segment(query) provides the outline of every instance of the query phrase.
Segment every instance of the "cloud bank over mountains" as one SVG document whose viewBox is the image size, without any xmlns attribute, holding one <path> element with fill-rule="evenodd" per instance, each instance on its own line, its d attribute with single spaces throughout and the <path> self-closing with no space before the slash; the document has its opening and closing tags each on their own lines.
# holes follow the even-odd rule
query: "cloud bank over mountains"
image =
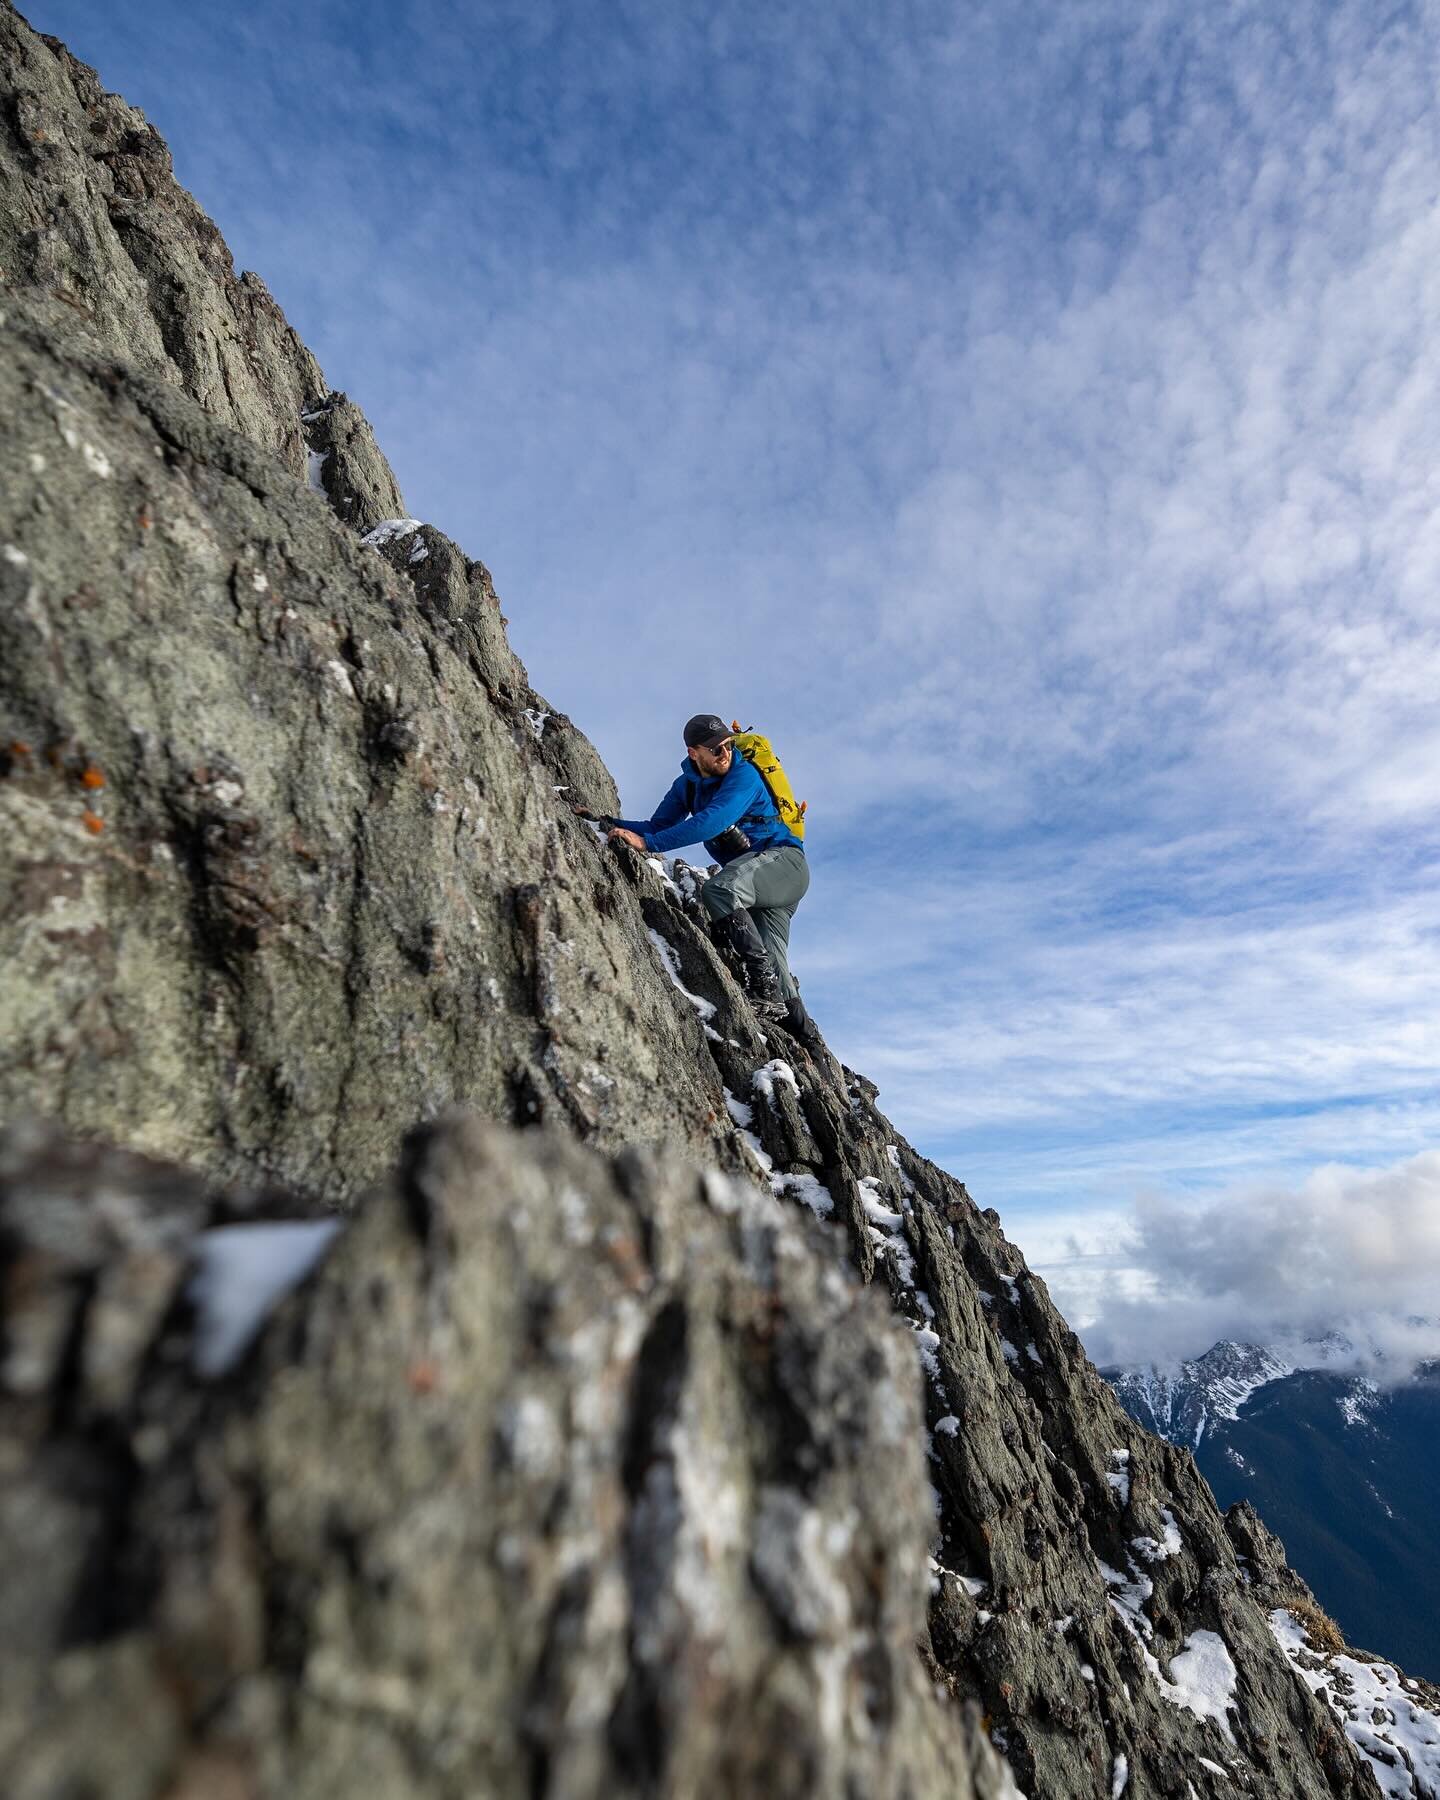
<svg viewBox="0 0 1440 1800">
<path fill-rule="evenodd" d="M 1133 1193 L 1171 1193 L 1138 1229 L 1146 1278 L 1184 1297 L 1190 1259 L 1161 1254 L 1190 1218 L 1246 1212 L 1232 1192 L 1288 1193 L 1303 1216 L 1330 1182 L 1377 1186 L 1440 1141 L 1437 896 L 1440 811 L 1440 414 L 1440 153 L 1437 7 L 1122 4 L 723 5 L 701 16 L 656 0 L 407 7 L 403 31 L 386 8 L 114 9 L 95 0 L 35 0 L 30 11 L 153 113 L 185 179 L 375 425 L 410 502 L 491 564 L 532 675 L 594 738 L 637 812 L 670 781 L 683 717 L 713 707 L 770 728 L 811 805 L 814 878 L 793 946 L 809 1003 L 842 1055 L 877 1078 L 896 1124 L 963 1177 L 1032 1255 L 1126 1215 Z M 1197 1322 L 1245 1307 L 1214 1270 L 1194 1298 Z"/>
<path fill-rule="evenodd" d="M 1333 1165 L 1316 1170 L 1298 1190 L 1239 1190 L 1198 1206 L 1159 1196 L 1139 1199 L 1129 1220 L 1116 1222 L 1108 1251 L 1073 1240 L 1056 1257 L 1052 1284 L 1058 1298 L 1068 1289 L 1091 1316 L 1082 1333 L 1093 1357 L 1101 1363 L 1173 1362 L 1198 1355 L 1222 1338 L 1276 1346 L 1295 1367 L 1353 1368 L 1382 1383 L 1404 1380 L 1419 1361 L 1440 1358 L 1440 1152 L 1430 1151 L 1379 1172 L 1358 1172 Z M 1349 1346 L 1322 1341 L 1338 1333 Z"/>
</svg>

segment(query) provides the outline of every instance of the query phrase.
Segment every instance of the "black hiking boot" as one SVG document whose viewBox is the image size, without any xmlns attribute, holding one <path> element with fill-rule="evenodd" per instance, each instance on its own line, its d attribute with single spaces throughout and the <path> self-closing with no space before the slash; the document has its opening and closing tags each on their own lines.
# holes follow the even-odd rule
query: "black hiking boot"
<svg viewBox="0 0 1440 1800">
<path fill-rule="evenodd" d="M 844 1075 L 838 1062 L 830 1051 L 810 1014 L 798 994 L 786 1000 L 784 1026 L 818 1067 L 829 1072 L 831 1078 L 844 1089 Z"/>
<path fill-rule="evenodd" d="M 785 1001 L 785 1024 L 791 1034 L 816 1056 L 828 1054 L 822 1035 L 798 994 Z"/>
<path fill-rule="evenodd" d="M 755 923 L 747 909 L 740 908 L 716 923 L 715 934 L 740 963 L 754 1011 L 763 1018 L 778 1022 L 786 1016 L 786 1004 L 781 994 L 779 978 Z"/>
</svg>

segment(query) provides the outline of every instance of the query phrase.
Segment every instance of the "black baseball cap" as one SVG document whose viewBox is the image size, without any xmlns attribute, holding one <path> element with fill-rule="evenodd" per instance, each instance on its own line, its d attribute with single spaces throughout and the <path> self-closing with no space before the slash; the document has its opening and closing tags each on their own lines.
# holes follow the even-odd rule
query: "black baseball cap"
<svg viewBox="0 0 1440 1800">
<path fill-rule="evenodd" d="M 733 728 L 727 725 L 717 714 L 698 714 L 689 719 L 684 728 L 684 742 L 687 748 L 700 747 L 714 749 L 734 735 Z"/>
</svg>

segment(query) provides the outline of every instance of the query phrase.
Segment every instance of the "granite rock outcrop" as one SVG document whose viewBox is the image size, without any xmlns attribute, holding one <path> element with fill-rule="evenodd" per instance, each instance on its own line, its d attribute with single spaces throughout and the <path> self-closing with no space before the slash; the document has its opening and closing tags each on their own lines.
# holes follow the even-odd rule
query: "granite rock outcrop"
<svg viewBox="0 0 1440 1800">
<path fill-rule="evenodd" d="M 570 804 L 615 810 L 615 785 L 583 733 L 529 685 L 484 566 L 406 510 L 372 436 L 174 178 L 152 128 L 0 0 L 5 102 L 0 112 L 0 417 L 0 1121 L 0 1451 L 5 1563 L 0 1588 L 0 1752 L 20 1795 L 595 1794 L 1027 1795 L 1031 1798 L 1378 1795 L 1376 1753 L 1297 1661 L 1291 1631 L 1325 1622 L 1253 1514 L 1221 1515 L 1189 1455 L 1130 1421 L 990 1211 L 898 1137 L 863 1077 L 757 1016 L 707 933 L 686 866 L 609 848 Z"/>
</svg>

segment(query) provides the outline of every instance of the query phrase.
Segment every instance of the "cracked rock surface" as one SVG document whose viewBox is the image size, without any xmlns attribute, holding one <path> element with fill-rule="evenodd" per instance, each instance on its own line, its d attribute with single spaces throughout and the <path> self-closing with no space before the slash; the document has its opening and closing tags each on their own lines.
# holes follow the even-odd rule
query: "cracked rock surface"
<svg viewBox="0 0 1440 1800">
<path fill-rule="evenodd" d="M 326 490 L 365 496 L 403 514 L 397 487 L 366 423 L 341 395 L 329 395 L 322 372 L 256 274 L 238 274 L 219 230 L 175 179 L 169 149 L 142 112 L 104 89 L 94 71 L 70 55 L 60 40 L 34 33 L 7 0 L 0 7 L 0 68 L 4 69 L 5 102 L 0 116 L 0 264 L 6 289 L 63 309 L 68 335 L 180 388 L 215 418 L 252 439 L 303 481 L 309 448 L 336 451 Z M 341 414 L 319 436 L 307 428 L 302 415 L 335 409 Z M 354 524 L 362 523 L 363 508 L 357 497 Z"/>
<path fill-rule="evenodd" d="M 8 1360 L 3 1443 L 25 1466 L 7 1485 L 0 1744 L 9 1794 L 215 1792 L 287 1794 L 921 1793 L 1000 1797 L 1007 1781 L 970 1707 L 938 1691 L 914 1651 L 928 1589 L 926 1480 L 914 1359 L 876 1296 L 808 1243 L 801 1218 L 753 1185 L 631 1150 L 608 1160 L 555 1133 L 521 1133 L 471 1120 L 426 1127 L 409 1145 L 397 1177 L 362 1205 L 302 1289 L 280 1299 L 244 1365 L 207 1384 L 194 1373 L 196 1326 L 186 1253 L 230 1229 L 254 1229 L 257 1203 L 116 1151 L 79 1152 L 33 1131 L 11 1139 L 2 1159 L 11 1294 L 31 1355 Z"/>
<path fill-rule="evenodd" d="M 569 803 L 615 811 L 615 785 L 583 733 L 529 686 L 485 567 L 405 508 L 360 412 L 326 383 L 259 284 L 234 269 L 146 122 L 0 0 L 0 417 L 0 1205 L 0 1761 L 17 1796 L 861 1794 L 1084 1797 L 1427 1795 L 1420 1763 L 1402 1778 L 1304 1660 L 1344 1650 L 1253 1513 L 1220 1514 L 1188 1455 L 1128 1419 L 992 1213 L 896 1135 L 864 1078 L 756 1017 L 706 932 L 686 867 L 607 848 Z"/>
</svg>

